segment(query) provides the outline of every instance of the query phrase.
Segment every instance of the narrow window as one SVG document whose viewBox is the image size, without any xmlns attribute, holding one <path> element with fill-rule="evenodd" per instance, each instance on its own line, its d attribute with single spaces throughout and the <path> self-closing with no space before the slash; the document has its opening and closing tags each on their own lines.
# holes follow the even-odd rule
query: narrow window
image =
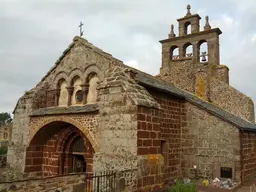
<svg viewBox="0 0 256 192">
<path fill-rule="evenodd" d="M 98 94 L 97 91 L 97 87 L 99 79 L 98 78 L 97 74 L 93 73 L 94 74 L 90 74 L 88 78 L 89 89 L 87 97 L 87 102 L 88 104 L 95 103 L 96 103 Z"/>
<path fill-rule="evenodd" d="M 168 146 L 167 141 L 163 140 L 161 142 L 161 153 L 164 158 L 164 165 L 166 165 L 167 167 L 168 163 Z"/>
<path fill-rule="evenodd" d="M 58 105 L 61 106 L 65 106 L 67 105 L 68 97 L 68 93 L 67 88 L 66 90 L 67 85 L 66 81 L 63 79 L 61 79 L 58 84 L 58 89 L 60 89 L 60 94 L 58 100 Z"/>
</svg>

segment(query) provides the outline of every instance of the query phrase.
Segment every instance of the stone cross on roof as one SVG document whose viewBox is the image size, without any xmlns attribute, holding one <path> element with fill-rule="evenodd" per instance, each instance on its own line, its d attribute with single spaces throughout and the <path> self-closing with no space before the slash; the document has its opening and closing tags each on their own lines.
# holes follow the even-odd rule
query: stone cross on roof
<svg viewBox="0 0 256 192">
<path fill-rule="evenodd" d="M 80 29 L 80 36 L 83 36 L 82 26 L 84 25 L 81 21 L 79 26 L 78 26 Z"/>
</svg>

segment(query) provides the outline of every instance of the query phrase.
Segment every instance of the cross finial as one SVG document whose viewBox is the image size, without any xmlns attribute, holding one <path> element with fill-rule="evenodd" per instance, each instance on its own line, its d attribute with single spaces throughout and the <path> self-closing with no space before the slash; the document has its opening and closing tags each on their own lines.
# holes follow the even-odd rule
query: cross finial
<svg viewBox="0 0 256 192">
<path fill-rule="evenodd" d="M 174 25 L 172 23 L 171 28 L 171 30 L 169 36 L 169 38 L 173 38 L 177 35 L 174 34 Z"/>
<path fill-rule="evenodd" d="M 79 26 L 78 26 L 80 29 L 80 36 L 83 36 L 83 32 L 82 27 L 84 25 L 81 21 Z"/>
<path fill-rule="evenodd" d="M 188 3 L 187 8 L 187 12 L 186 16 L 190 16 L 191 14 L 190 9 L 191 11 L 191 7 Z"/>
<path fill-rule="evenodd" d="M 206 22 L 204 28 L 204 30 L 210 30 L 211 28 L 210 24 L 209 23 L 209 17 L 207 15 L 205 18 Z"/>
</svg>

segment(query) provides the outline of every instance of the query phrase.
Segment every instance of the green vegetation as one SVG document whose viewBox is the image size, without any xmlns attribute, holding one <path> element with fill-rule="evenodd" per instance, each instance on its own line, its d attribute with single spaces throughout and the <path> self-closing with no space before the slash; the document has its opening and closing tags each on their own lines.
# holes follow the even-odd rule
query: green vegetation
<svg viewBox="0 0 256 192">
<path fill-rule="evenodd" d="M 5 112 L 1 112 L 3 113 L 0 113 L 0 125 L 4 125 L 8 124 L 12 122 L 12 119 L 10 113 Z"/>
<path fill-rule="evenodd" d="M 7 146 L 1 146 L 0 149 L 0 155 L 4 155 L 7 154 L 7 150 L 8 150 Z"/>
<path fill-rule="evenodd" d="M 179 181 L 176 184 L 171 187 L 170 188 L 169 192 L 197 192 L 197 188 L 196 184 L 192 183 L 185 184 Z"/>
</svg>

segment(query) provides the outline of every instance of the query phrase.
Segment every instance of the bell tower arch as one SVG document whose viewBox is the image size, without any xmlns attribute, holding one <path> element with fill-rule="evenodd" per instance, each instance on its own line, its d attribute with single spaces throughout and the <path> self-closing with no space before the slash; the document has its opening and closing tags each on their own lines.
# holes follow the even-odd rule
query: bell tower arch
<svg viewBox="0 0 256 192">
<path fill-rule="evenodd" d="M 168 38 L 160 41 L 162 45 L 162 65 L 160 71 L 160 75 L 163 79 L 168 81 L 181 88 L 191 92 L 195 93 L 195 89 L 194 84 L 196 80 L 196 75 L 198 71 L 204 71 L 206 74 L 206 79 L 217 74 L 215 70 L 218 70 L 220 63 L 219 37 L 222 33 L 219 28 L 212 28 L 209 23 L 209 17 L 206 15 L 203 30 L 200 30 L 200 23 L 201 17 L 197 14 L 191 14 L 191 5 L 187 5 L 187 12 L 185 16 L 181 18 L 177 19 L 178 23 L 178 36 L 174 32 L 174 25 L 171 25 L 171 30 L 168 36 Z M 175 55 L 173 51 L 175 47 L 177 50 L 178 55 Z"/>
</svg>

